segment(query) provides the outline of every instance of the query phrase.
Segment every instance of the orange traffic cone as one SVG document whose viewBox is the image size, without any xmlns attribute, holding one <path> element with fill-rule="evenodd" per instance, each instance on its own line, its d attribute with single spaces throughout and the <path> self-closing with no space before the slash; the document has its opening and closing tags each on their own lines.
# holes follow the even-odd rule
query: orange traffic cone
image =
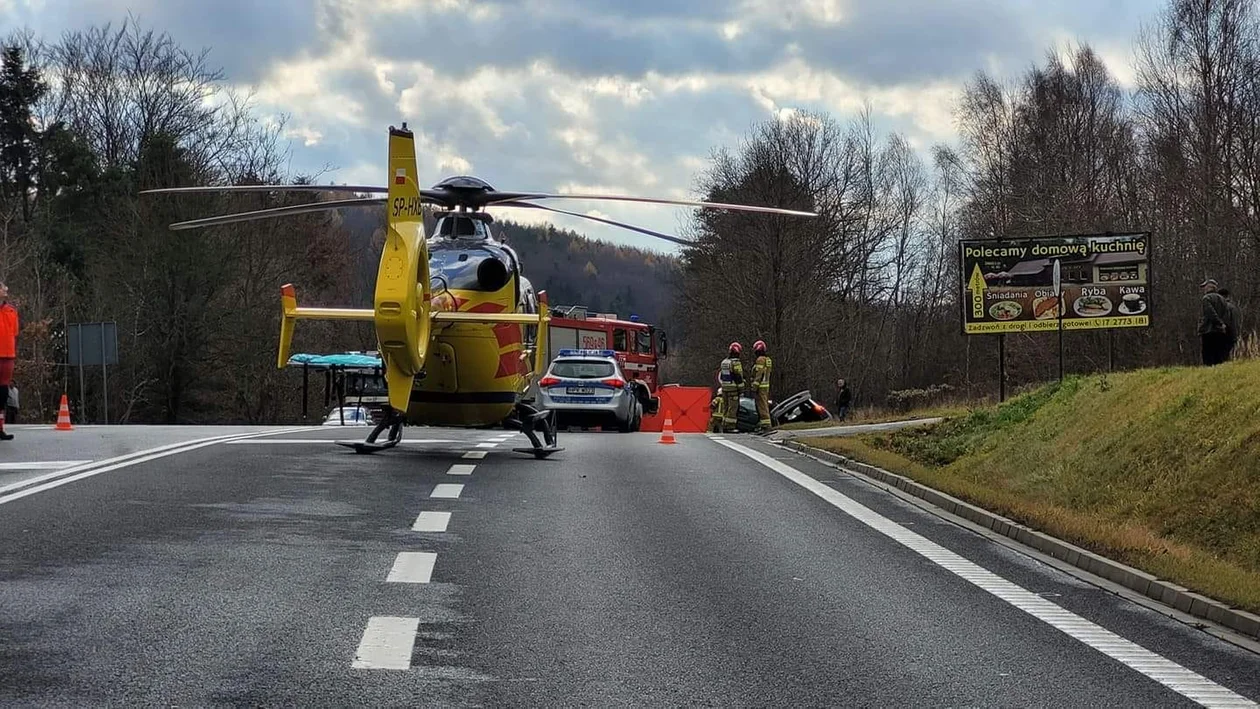
<svg viewBox="0 0 1260 709">
<path fill-rule="evenodd" d="M 672 415 L 667 409 L 661 437 L 658 443 L 665 444 L 675 444 L 676 442 L 673 430 Z"/>
<path fill-rule="evenodd" d="M 59 412 L 55 430 L 67 431 L 74 430 L 71 421 L 67 395 L 63 393 L 61 398 Z"/>
</svg>

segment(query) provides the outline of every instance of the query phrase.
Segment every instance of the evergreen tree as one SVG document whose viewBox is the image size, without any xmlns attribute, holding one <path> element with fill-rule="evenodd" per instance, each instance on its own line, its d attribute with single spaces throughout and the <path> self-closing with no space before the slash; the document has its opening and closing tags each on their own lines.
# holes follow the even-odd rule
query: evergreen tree
<svg viewBox="0 0 1260 709">
<path fill-rule="evenodd" d="M 0 59 L 0 184 L 6 205 L 20 204 L 23 221 L 29 221 L 33 206 L 32 191 L 35 173 L 35 158 L 40 135 L 32 119 L 32 107 L 47 91 L 47 86 L 34 68 L 28 66 L 25 54 L 21 46 L 5 46 Z"/>
</svg>

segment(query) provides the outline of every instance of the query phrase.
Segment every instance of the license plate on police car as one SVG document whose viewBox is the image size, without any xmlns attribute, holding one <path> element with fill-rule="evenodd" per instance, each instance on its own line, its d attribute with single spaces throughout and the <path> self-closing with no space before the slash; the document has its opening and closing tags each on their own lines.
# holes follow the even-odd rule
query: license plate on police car
<svg viewBox="0 0 1260 709">
<path fill-rule="evenodd" d="M 565 392 L 570 395 L 592 395 L 595 393 L 593 388 L 585 387 L 568 387 Z"/>
</svg>

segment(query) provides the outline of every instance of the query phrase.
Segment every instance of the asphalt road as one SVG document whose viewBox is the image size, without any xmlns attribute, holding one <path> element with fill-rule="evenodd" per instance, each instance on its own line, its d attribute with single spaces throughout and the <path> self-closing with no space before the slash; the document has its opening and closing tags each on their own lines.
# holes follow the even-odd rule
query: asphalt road
<svg viewBox="0 0 1260 709">
<path fill-rule="evenodd" d="M 606 706 L 1153 706 L 1236 705 L 1260 698 L 1260 656 L 1148 610 L 922 511 L 874 487 L 750 437 L 678 436 L 678 446 L 658 445 L 654 434 L 562 434 L 566 451 L 545 462 L 510 453 L 524 438 L 502 432 L 407 429 L 412 444 L 381 455 L 358 456 L 327 441 L 350 432 L 300 431 L 209 445 L 88 476 L 11 500 L 0 493 L 0 705 Z"/>
</svg>

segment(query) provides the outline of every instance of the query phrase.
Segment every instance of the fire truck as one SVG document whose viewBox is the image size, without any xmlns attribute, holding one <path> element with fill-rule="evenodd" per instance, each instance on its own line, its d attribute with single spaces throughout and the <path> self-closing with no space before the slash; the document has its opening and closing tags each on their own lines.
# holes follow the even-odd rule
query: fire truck
<svg viewBox="0 0 1260 709">
<path fill-rule="evenodd" d="M 548 363 L 563 349 L 613 350 L 622 369 L 628 376 L 644 384 L 641 396 L 645 413 L 655 413 L 659 403 L 656 393 L 659 386 L 658 364 L 667 354 L 667 339 L 664 331 L 652 325 L 640 321 L 638 316 L 631 315 L 629 320 L 622 320 L 615 314 L 589 313 L 586 306 L 555 306 L 551 310 Z"/>
</svg>

